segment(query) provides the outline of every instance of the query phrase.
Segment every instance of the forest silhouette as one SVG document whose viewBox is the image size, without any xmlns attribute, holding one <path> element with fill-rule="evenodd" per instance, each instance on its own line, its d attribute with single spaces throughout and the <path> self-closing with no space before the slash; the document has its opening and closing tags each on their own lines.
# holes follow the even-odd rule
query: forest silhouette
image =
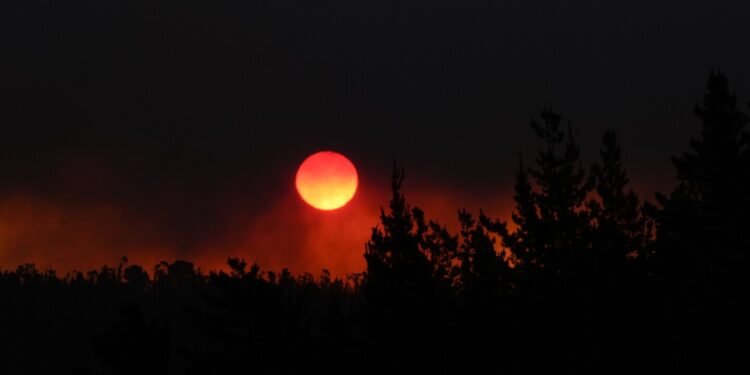
<svg viewBox="0 0 750 375">
<path fill-rule="evenodd" d="M 448 373 L 491 372 L 521 374 L 548 372 L 597 373 L 642 373 L 700 371 L 719 373 L 743 365 L 748 331 L 747 282 L 750 218 L 750 136 L 747 117 L 721 72 L 711 72 L 703 100 L 693 109 L 702 127 L 683 154 L 673 157 L 678 182 L 673 192 L 657 194 L 654 203 L 641 198 L 631 189 L 616 134 L 608 130 L 602 138 L 597 161 L 585 169 L 572 125 L 547 107 L 530 124 L 541 146 L 533 161 L 520 156 L 516 170 L 511 223 L 496 219 L 503 213 L 458 211 L 460 229 L 456 234 L 408 203 L 402 191 L 406 172 L 394 165 L 390 199 L 365 246 L 366 272 L 336 279 L 324 270 L 320 276 L 263 270 L 238 258 L 228 258 L 228 271 L 201 272 L 190 261 L 163 262 L 148 270 L 123 258 L 118 266 L 62 275 L 27 264 L 0 273 L 2 362 L 0 373 L 143 374 L 192 374 L 342 372 L 376 373 L 389 372 Z"/>
</svg>

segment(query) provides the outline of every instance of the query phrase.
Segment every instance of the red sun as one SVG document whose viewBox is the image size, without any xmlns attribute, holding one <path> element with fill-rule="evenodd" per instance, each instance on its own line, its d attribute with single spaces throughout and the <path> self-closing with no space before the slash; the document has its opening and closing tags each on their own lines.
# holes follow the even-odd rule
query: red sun
<svg viewBox="0 0 750 375">
<path fill-rule="evenodd" d="M 296 175 L 296 188 L 303 200 L 315 208 L 322 210 L 332 210 L 342 207 L 352 199 L 357 189 L 358 183 L 358 175 L 353 163 L 344 156 L 338 153 L 330 151 L 322 151 L 309 156 L 300 166 Z"/>
</svg>

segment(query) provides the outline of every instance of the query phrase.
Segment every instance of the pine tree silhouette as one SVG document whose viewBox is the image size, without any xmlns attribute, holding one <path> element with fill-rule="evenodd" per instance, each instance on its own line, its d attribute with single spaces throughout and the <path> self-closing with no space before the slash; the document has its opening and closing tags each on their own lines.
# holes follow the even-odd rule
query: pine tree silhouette
<svg viewBox="0 0 750 375">
<path fill-rule="evenodd" d="M 588 205 L 594 226 L 592 236 L 596 282 L 599 287 L 609 287 L 626 282 L 626 278 L 634 276 L 642 270 L 636 271 L 636 265 L 640 265 L 647 255 L 646 251 L 651 237 L 650 223 L 643 213 L 638 196 L 632 189 L 628 189 L 629 178 L 622 162 L 622 153 L 615 133 L 607 130 L 603 137 L 600 152 L 601 162 L 593 164 L 591 174 L 597 198 L 589 200 Z"/>
<path fill-rule="evenodd" d="M 366 245 L 365 257 L 367 264 L 367 279 L 365 290 L 368 301 L 376 304 L 383 302 L 385 306 L 395 303 L 401 308 L 420 305 L 426 294 L 431 294 L 434 285 L 433 270 L 426 253 L 421 246 L 427 227 L 424 221 L 424 213 L 418 208 L 410 208 L 401 191 L 404 175 L 403 169 L 394 166 L 392 178 L 392 196 L 388 213 L 381 209 L 381 222 L 383 226 L 373 228 L 371 238 Z M 394 311 L 383 311 L 389 316 Z"/>
<path fill-rule="evenodd" d="M 528 292 L 555 293 L 565 290 L 574 290 L 582 286 L 591 271 L 591 253 L 589 215 L 585 205 L 586 196 L 591 189 L 591 183 L 587 180 L 580 158 L 580 150 L 572 134 L 572 128 L 568 124 L 567 131 L 561 128 L 561 116 L 545 108 L 541 113 L 541 122 L 532 120 L 531 126 L 545 145 L 536 156 L 536 168 L 527 168 L 521 160 L 516 178 L 515 195 L 516 208 L 511 217 L 518 229 L 510 233 L 505 223 L 481 217 L 487 228 L 500 235 L 505 246 L 509 248 L 515 258 L 519 261 L 520 287 Z"/>
<path fill-rule="evenodd" d="M 465 210 L 459 210 L 459 221 L 461 225 L 461 234 L 462 240 L 459 253 L 461 289 L 463 294 L 470 302 L 486 305 L 495 302 L 499 297 L 509 294 L 512 287 L 510 281 L 511 270 L 503 255 L 497 253 L 495 246 L 495 239 L 490 237 L 483 224 L 473 218 L 471 214 Z"/>
<path fill-rule="evenodd" d="M 427 257 L 432 269 L 432 275 L 433 281 L 438 289 L 436 292 L 438 298 L 444 300 L 454 296 L 456 285 L 459 281 L 460 270 L 456 262 L 458 250 L 458 236 L 450 233 L 445 226 L 441 225 L 435 221 L 431 221 L 425 224 L 424 213 L 420 210 L 415 210 L 415 220 L 418 225 L 424 225 L 418 231 L 423 233 L 421 247 Z"/>
<path fill-rule="evenodd" d="M 745 129 L 749 118 L 737 108 L 737 98 L 730 92 L 727 79 L 722 72 L 712 72 L 708 78 L 707 89 L 702 105 L 697 104 L 694 111 L 702 124 L 699 137 L 690 140 L 690 151 L 673 158 L 679 184 L 668 197 L 657 193 L 657 200 L 662 208 L 657 212 L 659 245 L 658 250 L 659 269 L 664 278 L 676 282 L 680 294 L 691 294 L 740 293 L 743 271 L 748 259 L 750 219 L 746 213 L 750 208 L 748 197 L 750 190 L 750 155 L 750 145 Z"/>
<path fill-rule="evenodd" d="M 371 346 L 367 353 L 375 358 L 374 366 L 410 366 L 415 363 L 414 348 L 425 349 L 439 342 L 434 339 L 441 333 L 434 329 L 442 314 L 439 307 L 443 300 L 441 284 L 445 282 L 445 275 L 449 270 L 435 272 L 435 266 L 441 263 L 442 256 L 433 256 L 431 263 L 430 247 L 426 247 L 430 226 L 425 222 L 423 210 L 410 207 L 401 191 L 404 175 L 403 170 L 394 165 L 391 182 L 392 194 L 388 212 L 381 208 L 380 220 L 383 226 L 373 228 L 370 240 L 366 243 L 365 258 L 367 265 L 366 279 L 363 288 L 370 333 L 369 340 Z M 401 338 L 395 341 L 391 338 L 396 337 Z"/>
</svg>

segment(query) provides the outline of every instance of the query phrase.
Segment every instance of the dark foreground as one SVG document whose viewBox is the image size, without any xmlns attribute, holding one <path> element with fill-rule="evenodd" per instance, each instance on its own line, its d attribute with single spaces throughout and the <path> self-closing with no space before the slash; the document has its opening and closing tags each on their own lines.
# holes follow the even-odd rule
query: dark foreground
<svg viewBox="0 0 750 375">
<path fill-rule="evenodd" d="M 138 266 L 96 271 L 66 279 L 27 266 L 2 275 L 0 282 L 3 304 L 0 314 L 3 324 L 3 373 L 108 373 L 117 374 L 168 373 L 289 373 L 315 371 L 367 373 L 401 371 L 450 373 L 488 368 L 498 373 L 527 373 L 570 371 L 577 373 L 672 373 L 699 369 L 722 373 L 741 363 L 747 352 L 748 311 L 738 300 L 682 298 L 645 283 L 622 289 L 593 290 L 583 294 L 553 297 L 508 296 L 485 302 L 459 297 L 431 300 L 427 306 L 409 302 L 373 307 L 363 296 L 363 286 L 355 279 L 345 281 L 307 275 L 296 279 L 287 273 L 263 273 L 254 268 L 246 272 L 236 261 L 233 273 L 197 274 L 190 263 L 178 262 L 157 267 L 157 277 L 151 282 Z"/>
</svg>

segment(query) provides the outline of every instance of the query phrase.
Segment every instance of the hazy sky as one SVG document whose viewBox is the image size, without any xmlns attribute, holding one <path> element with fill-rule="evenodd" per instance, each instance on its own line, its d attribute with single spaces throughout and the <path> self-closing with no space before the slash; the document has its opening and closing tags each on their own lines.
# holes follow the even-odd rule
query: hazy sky
<svg viewBox="0 0 750 375">
<path fill-rule="evenodd" d="M 594 157 L 603 130 L 617 129 L 634 185 L 649 198 L 655 189 L 668 190 L 675 178 L 668 156 L 683 151 L 698 125 L 692 113 L 711 69 L 722 68 L 743 104 L 750 100 L 749 1 L 551 1 L 425 0 L 413 1 L 89 0 L 75 1 L 5 0 L 0 7 L 0 269 L 28 261 L 65 270 L 116 262 L 122 254 L 149 265 L 163 259 L 192 258 L 205 268 L 218 266 L 228 256 L 241 256 L 267 267 L 316 272 L 325 265 L 339 273 L 362 270 L 362 249 L 382 205 L 387 205 L 390 168 L 394 159 L 407 168 L 407 199 L 452 226 L 457 208 L 486 209 L 500 218 L 510 214 L 513 173 L 520 151 L 531 158 L 536 146 L 528 121 L 546 104 L 564 115 L 579 133 L 587 163 Z M 335 213 L 321 213 L 302 204 L 292 187 L 295 169 L 307 155 L 328 148 L 345 154 L 360 168 L 361 188 L 352 204 Z"/>
</svg>

